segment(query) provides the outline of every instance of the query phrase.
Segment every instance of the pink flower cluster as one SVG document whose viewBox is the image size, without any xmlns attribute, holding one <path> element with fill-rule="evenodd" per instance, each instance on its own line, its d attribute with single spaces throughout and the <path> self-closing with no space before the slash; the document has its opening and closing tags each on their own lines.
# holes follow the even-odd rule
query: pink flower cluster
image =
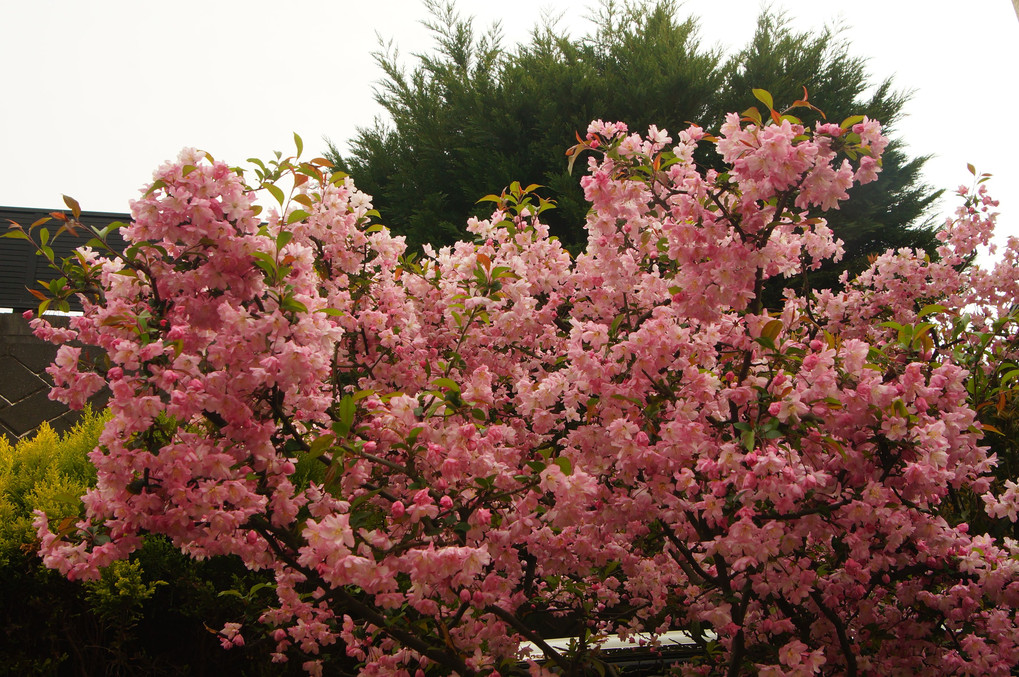
<svg viewBox="0 0 1019 677">
<path fill-rule="evenodd" d="M 945 231 L 941 264 L 914 252 L 888 253 L 843 292 L 788 297 L 782 307 L 763 306 L 762 282 L 841 255 L 840 244 L 815 211 L 837 208 L 853 184 L 875 180 L 885 142 L 875 121 L 807 128 L 790 119 L 762 126 L 730 115 L 716 140 L 694 126 L 672 138 L 654 127 L 646 137 L 597 121 L 574 152 L 592 152 L 583 185 L 590 204 L 588 248 L 574 259 L 547 233 L 526 190 L 504 193 L 492 218 L 468 225 L 478 240 L 402 261 L 403 242 L 371 223 L 370 201 L 348 179 L 292 159 L 283 162 L 300 180 L 289 206 L 260 224 L 241 176 L 191 151 L 159 170 L 151 190 L 134 203 L 128 256 L 85 260 L 101 273 L 102 291 L 64 333 L 37 319 L 39 336 L 100 346 L 110 359 L 104 372 L 83 371 L 75 349 L 63 347 L 53 368 L 56 397 L 76 405 L 106 382 L 114 416 L 92 456 L 100 482 L 85 498 L 86 517 L 71 530 L 53 534 L 44 513 L 37 520 L 45 562 L 75 578 L 96 577 L 101 567 L 132 552 L 147 532 L 165 534 L 192 556 L 237 555 L 251 568 L 274 571 L 278 604 L 259 611 L 281 659 L 300 654 L 309 673 L 321 674 L 331 661 L 355 661 L 364 674 L 484 673 L 518 670 L 521 640 L 535 640 L 540 619 L 573 628 L 582 640 L 566 652 L 543 645 L 545 668 L 597 658 L 590 638 L 685 629 L 706 651 L 679 669 L 685 674 L 1009 674 L 1018 664 L 1019 549 L 946 520 L 942 510 L 949 491 L 974 490 L 997 517 L 1015 519 L 1018 492 L 989 493 L 989 458 L 967 398 L 967 371 L 916 327 L 932 303 L 946 315 L 979 306 L 981 323 L 999 316 L 1019 278 L 1006 268 L 964 274 L 955 258 L 985 239 L 992 220 L 978 194 Z M 695 166 L 694 150 L 713 142 L 730 168 L 725 175 Z M 225 626 L 223 645 L 243 644 L 239 624 Z"/>
</svg>

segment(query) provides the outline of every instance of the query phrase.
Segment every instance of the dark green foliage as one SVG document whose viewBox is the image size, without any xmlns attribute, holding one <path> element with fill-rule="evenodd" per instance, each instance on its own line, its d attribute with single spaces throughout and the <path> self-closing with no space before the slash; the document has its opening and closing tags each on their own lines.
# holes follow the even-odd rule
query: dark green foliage
<svg viewBox="0 0 1019 677">
<path fill-rule="evenodd" d="M 460 18 L 452 5 L 426 0 L 435 20 L 430 25 L 438 44 L 434 54 L 419 57 L 415 69 L 405 73 L 392 49 L 377 57 L 385 73 L 377 97 L 392 119 L 359 132 L 345 158 L 332 146 L 329 157 L 353 175 L 360 188 L 371 194 L 386 224 L 397 234 L 406 235 L 411 249 L 426 243 L 443 246 L 463 237 L 468 216 L 487 216 L 489 209 L 475 200 L 515 181 L 543 184 L 545 196 L 557 200 L 558 208 L 543 217 L 557 236 L 574 251 L 583 248 L 586 205 L 579 184 L 582 166 L 569 176 L 564 152 L 592 119 L 622 120 L 634 131 L 645 131 L 651 123 L 677 133 L 691 121 L 716 131 L 724 113 L 759 105 L 750 92 L 755 86 L 771 91 L 779 108 L 801 98 L 805 86 L 812 101 L 835 121 L 862 112 L 894 126 L 906 98 L 886 81 L 872 88 L 861 59 L 852 56 L 837 32 L 795 33 L 780 15 L 765 11 L 752 42 L 730 58 L 700 45 L 695 18 L 677 19 L 677 4 L 668 0 L 620 8 L 609 1 L 602 5 L 591 34 L 579 39 L 564 39 L 553 23 L 534 30 L 529 42 L 508 50 L 501 45 L 497 31 L 478 38 L 469 19 Z M 921 221 L 936 195 L 919 179 L 925 158 L 908 159 L 892 144 L 879 183 L 859 188 L 842 211 L 829 215 L 833 229 L 846 242 L 847 258 L 839 267 L 815 274 L 809 284 L 830 286 L 843 266 L 860 271 L 869 255 L 893 246 L 919 246 L 932 250 L 932 233 Z M 699 160 L 707 165 L 717 160 L 706 153 Z"/>
<path fill-rule="evenodd" d="M 76 583 L 41 565 L 31 521 L 33 509 L 43 509 L 54 524 L 66 517 L 76 518 L 83 506 L 77 497 L 95 483 L 95 471 L 86 454 L 95 447 L 104 423 L 103 417 L 87 411 L 80 425 L 62 438 L 45 426 L 34 438 L 12 445 L 0 437 L 0 627 L 0 675 L 279 675 L 302 674 L 299 663 L 282 665 L 269 662 L 274 643 L 258 637 L 250 628 L 245 631 L 246 646 L 223 651 L 215 632 L 227 622 L 254 621 L 244 616 L 248 605 L 227 590 L 247 591 L 272 579 L 264 572 L 249 572 L 238 559 L 222 557 L 202 562 L 191 561 L 162 537 L 148 537 L 130 561 L 113 563 L 98 582 Z M 272 595 L 270 586 L 255 594 Z"/>
</svg>

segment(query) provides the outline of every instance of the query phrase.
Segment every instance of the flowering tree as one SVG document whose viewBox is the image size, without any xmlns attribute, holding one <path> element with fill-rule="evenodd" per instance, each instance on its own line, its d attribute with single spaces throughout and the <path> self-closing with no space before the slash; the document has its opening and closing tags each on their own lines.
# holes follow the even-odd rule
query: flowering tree
<svg viewBox="0 0 1019 677">
<path fill-rule="evenodd" d="M 373 221 L 370 199 L 319 159 L 280 158 L 255 170 L 257 185 L 280 201 L 263 224 L 241 172 L 190 149 L 159 171 L 123 231 L 131 246 L 123 255 L 80 250 L 51 292 L 83 295 L 85 312 L 64 329 L 33 319 L 36 334 L 63 345 L 52 369 L 54 396 L 75 406 L 108 384 L 113 416 L 92 456 L 100 481 L 84 498 L 84 518 L 53 524 L 36 515 L 44 562 L 75 578 L 94 578 L 101 567 L 132 553 L 146 533 L 162 533 L 195 558 L 232 554 L 275 575 L 275 602 L 259 611 L 258 624 L 278 643 L 278 661 L 298 656 L 313 675 L 333 661 L 373 675 L 603 671 L 597 637 L 685 629 L 704 652 L 678 669 L 685 674 L 1008 674 L 1018 663 L 1019 546 L 975 533 L 942 513 L 949 491 L 978 494 L 994 516 L 1016 519 L 1016 485 L 991 492 L 991 467 L 970 397 L 967 366 L 990 369 L 974 349 L 984 335 L 1009 358 L 1011 325 L 993 329 L 1019 291 L 1014 266 L 985 272 L 963 265 L 991 230 L 990 200 L 978 191 L 945 230 L 938 263 L 912 250 L 886 254 L 841 293 L 787 294 L 782 308 L 765 308 L 761 293 L 768 278 L 801 276 L 841 251 L 819 212 L 837 207 L 853 184 L 876 180 L 885 143 L 877 122 L 861 117 L 808 128 L 757 91 L 768 112 L 728 116 L 716 139 L 694 125 L 673 139 L 653 126 L 645 138 L 599 120 L 568 154 L 587 154 L 588 247 L 572 260 L 539 219 L 549 204 L 518 184 L 495 196 L 493 218 L 469 224 L 477 239 L 406 261 L 401 240 Z M 700 144 L 715 144 L 729 170 L 700 171 L 692 159 Z M 576 637 L 569 650 L 554 649 L 535 631 L 540 618 Z M 102 347 L 109 362 L 86 366 L 71 341 Z M 240 645 L 251 629 L 237 622 L 221 629 L 224 645 Z M 289 198 L 275 182 L 295 177 Z M 540 652 L 522 656 L 524 638 Z"/>
</svg>

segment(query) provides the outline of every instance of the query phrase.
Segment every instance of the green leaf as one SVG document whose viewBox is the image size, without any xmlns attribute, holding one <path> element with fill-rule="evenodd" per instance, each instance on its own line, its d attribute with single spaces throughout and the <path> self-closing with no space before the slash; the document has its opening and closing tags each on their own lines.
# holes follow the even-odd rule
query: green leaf
<svg viewBox="0 0 1019 677">
<path fill-rule="evenodd" d="M 625 318 L 625 314 L 618 314 L 613 320 L 610 326 L 609 331 L 609 336 L 615 336 L 622 322 Z"/>
<path fill-rule="evenodd" d="M 294 139 L 297 151 L 297 157 L 300 157 L 303 151 L 303 142 L 300 136 L 295 132 L 293 133 Z"/>
<path fill-rule="evenodd" d="M 512 270 L 510 267 L 504 266 L 496 266 L 490 271 L 490 275 L 493 280 L 506 277 L 517 279 L 519 277 Z"/>
<path fill-rule="evenodd" d="M 288 226 L 289 225 L 307 218 L 310 216 L 310 213 L 304 210 L 295 210 L 287 216 L 286 222 Z"/>
<path fill-rule="evenodd" d="M 781 320 L 773 319 L 766 323 L 761 332 L 761 337 L 770 339 L 773 343 L 779 334 L 784 326 L 784 324 Z"/>
<path fill-rule="evenodd" d="M 255 252 L 253 255 L 256 265 L 268 273 L 276 272 L 277 266 L 276 261 L 274 257 L 266 252 Z"/>
<path fill-rule="evenodd" d="M 568 457 L 562 456 L 558 456 L 554 461 L 555 464 L 559 466 L 563 474 L 568 476 L 573 474 L 572 465 Z"/>
<path fill-rule="evenodd" d="M 286 296 L 281 302 L 280 307 L 282 310 L 296 312 L 307 313 L 308 311 L 306 305 L 290 296 Z"/>
<path fill-rule="evenodd" d="M 938 304 L 930 304 L 925 306 L 920 310 L 918 314 L 918 318 L 923 318 L 929 315 L 946 311 L 948 307 Z"/>
<path fill-rule="evenodd" d="M 1002 385 L 1006 385 L 1017 377 L 1019 377 L 1019 369 L 1012 369 L 1004 374 L 1001 379 Z"/>
<path fill-rule="evenodd" d="M 266 183 L 261 186 L 269 191 L 281 206 L 284 204 L 285 199 L 283 191 L 278 187 L 270 183 Z"/>
<path fill-rule="evenodd" d="M 310 178 L 320 181 L 325 180 L 321 170 L 315 166 L 308 163 L 301 163 L 296 171 L 301 174 Z"/>
<path fill-rule="evenodd" d="M 752 90 L 754 96 L 768 107 L 769 111 L 774 109 L 773 98 L 771 94 L 767 90 L 756 88 Z"/>
<path fill-rule="evenodd" d="M 836 450 L 845 461 L 848 457 L 843 445 L 839 441 L 834 438 L 829 436 L 824 436 L 823 441 Z"/>
<path fill-rule="evenodd" d="M 758 111 L 756 107 L 751 107 L 742 113 L 742 117 L 747 118 L 754 122 L 758 127 L 762 126 L 763 122 L 760 112 Z"/>
<path fill-rule="evenodd" d="M 316 311 L 332 317 L 342 316 L 346 314 L 339 309 L 328 307 L 322 308 Z"/>
<path fill-rule="evenodd" d="M 845 130 L 850 128 L 854 125 L 863 121 L 865 117 L 864 115 L 855 115 L 849 117 L 842 121 L 840 125 L 841 129 Z"/>
<path fill-rule="evenodd" d="M 277 249 L 282 249 L 291 241 L 293 237 L 293 233 L 289 231 L 280 231 L 275 240 Z"/>
<path fill-rule="evenodd" d="M 424 429 L 422 426 L 417 426 L 410 431 L 407 436 L 406 442 L 408 447 L 412 447 L 416 442 L 417 438 Z"/>
<path fill-rule="evenodd" d="M 337 406 L 338 412 L 338 419 L 333 425 L 333 429 L 336 433 L 338 438 L 346 438 L 349 434 L 353 421 L 356 410 L 356 405 L 353 399 L 350 395 L 345 395 L 340 401 Z"/>
<path fill-rule="evenodd" d="M 252 586 L 249 590 L 248 595 L 249 599 L 256 593 L 262 589 L 267 588 L 275 589 L 276 588 L 275 584 L 271 583 L 258 583 Z"/>
<path fill-rule="evenodd" d="M 440 388 L 446 388 L 452 391 L 459 393 L 460 391 L 460 386 L 456 382 L 451 379 L 447 378 L 438 378 L 433 381 L 433 385 Z"/>
<path fill-rule="evenodd" d="M 147 197 L 157 190 L 168 187 L 167 186 L 166 182 L 161 179 L 157 179 L 159 180 L 154 181 L 144 195 L 144 197 Z"/>
<path fill-rule="evenodd" d="M 332 433 L 327 433 L 320 436 L 311 442 L 307 454 L 307 458 L 313 459 L 322 455 L 336 440 L 336 436 Z"/>
</svg>

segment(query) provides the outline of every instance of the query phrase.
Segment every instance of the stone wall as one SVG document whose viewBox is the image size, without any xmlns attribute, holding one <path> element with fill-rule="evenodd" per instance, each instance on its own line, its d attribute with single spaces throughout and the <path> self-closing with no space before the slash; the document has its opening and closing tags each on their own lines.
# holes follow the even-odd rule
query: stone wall
<svg viewBox="0 0 1019 677">
<path fill-rule="evenodd" d="M 80 412 L 72 411 L 62 404 L 49 399 L 48 395 L 52 381 L 45 371 L 52 361 L 57 351 L 57 346 L 40 340 L 33 336 L 28 323 L 20 314 L 0 313 L 0 433 L 12 441 L 30 434 L 44 422 L 48 422 L 57 432 L 64 432 L 72 427 L 80 416 Z M 93 406 L 105 406 L 106 397 L 100 395 L 93 399 Z M 53 321 L 57 325 L 62 320 L 58 318 Z"/>
</svg>

